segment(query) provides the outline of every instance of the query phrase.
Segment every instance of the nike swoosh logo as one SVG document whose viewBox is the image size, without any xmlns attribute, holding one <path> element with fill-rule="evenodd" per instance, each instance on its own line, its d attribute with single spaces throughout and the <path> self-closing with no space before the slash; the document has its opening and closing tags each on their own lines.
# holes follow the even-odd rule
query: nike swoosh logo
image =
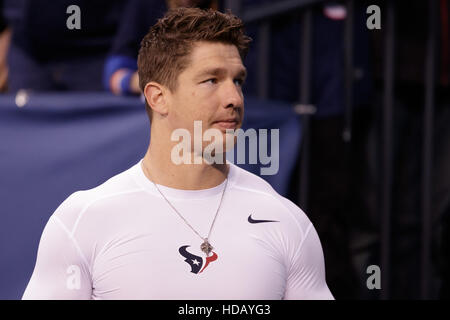
<svg viewBox="0 0 450 320">
<path fill-rule="evenodd" d="M 248 222 L 253 224 L 260 223 L 274 222 L 278 222 L 280 221 L 270 220 L 256 220 L 252 219 L 251 215 L 249 215 L 248 220 Z"/>
</svg>

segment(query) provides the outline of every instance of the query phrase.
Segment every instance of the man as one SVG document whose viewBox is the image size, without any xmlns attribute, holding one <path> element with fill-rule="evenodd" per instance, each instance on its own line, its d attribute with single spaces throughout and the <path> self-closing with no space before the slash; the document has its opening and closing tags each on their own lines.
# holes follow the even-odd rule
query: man
<svg viewBox="0 0 450 320">
<path fill-rule="evenodd" d="M 151 140 L 147 153 L 140 162 L 94 189 L 76 192 L 63 202 L 48 221 L 42 236 L 35 269 L 24 295 L 24 299 L 321 299 L 334 299 L 326 284 L 322 248 L 316 231 L 304 213 L 293 203 L 277 194 L 264 180 L 225 161 L 176 164 L 174 149 L 178 143 L 171 140 L 173 133 L 181 129 L 195 137 L 194 121 L 200 121 L 203 130 L 215 129 L 224 142 L 230 141 L 230 129 L 239 129 L 243 119 L 244 104 L 241 87 L 246 73 L 242 60 L 246 53 L 250 39 L 244 35 L 242 21 L 233 15 L 210 10 L 182 8 L 170 11 L 152 27 L 142 41 L 138 59 L 140 86 L 145 96 L 151 123 Z M 187 159 L 196 161 L 206 148 L 203 143 L 188 150 Z M 224 161 L 225 153 L 214 155 Z M 223 143 L 218 139 L 216 145 Z"/>
</svg>

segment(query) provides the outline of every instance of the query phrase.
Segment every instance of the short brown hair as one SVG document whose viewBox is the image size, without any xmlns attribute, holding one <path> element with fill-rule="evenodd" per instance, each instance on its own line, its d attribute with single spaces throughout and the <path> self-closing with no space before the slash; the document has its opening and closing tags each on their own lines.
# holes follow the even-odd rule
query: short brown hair
<svg viewBox="0 0 450 320">
<path fill-rule="evenodd" d="M 244 25 L 241 19 L 228 12 L 224 13 L 211 9 L 205 10 L 197 8 L 179 8 L 170 10 L 152 26 L 141 42 L 138 58 L 139 87 L 143 91 L 147 82 L 154 81 L 168 87 L 172 92 L 176 90 L 178 75 L 187 67 L 189 62 L 187 58 L 191 52 L 195 42 L 200 41 L 218 42 L 235 45 L 238 50 L 242 60 L 245 58 L 251 38 L 244 34 Z M 151 108 L 147 106 L 147 111 L 151 119 Z"/>
</svg>

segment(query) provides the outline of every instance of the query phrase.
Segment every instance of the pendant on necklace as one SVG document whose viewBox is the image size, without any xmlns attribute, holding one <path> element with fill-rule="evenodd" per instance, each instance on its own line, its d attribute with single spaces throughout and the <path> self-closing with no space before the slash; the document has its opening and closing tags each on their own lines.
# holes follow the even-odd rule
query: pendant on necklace
<svg viewBox="0 0 450 320">
<path fill-rule="evenodd" d="M 208 241 L 208 240 L 209 239 L 205 238 L 203 243 L 202 243 L 200 247 L 203 252 L 208 256 L 209 256 L 210 252 L 214 249 Z"/>
</svg>

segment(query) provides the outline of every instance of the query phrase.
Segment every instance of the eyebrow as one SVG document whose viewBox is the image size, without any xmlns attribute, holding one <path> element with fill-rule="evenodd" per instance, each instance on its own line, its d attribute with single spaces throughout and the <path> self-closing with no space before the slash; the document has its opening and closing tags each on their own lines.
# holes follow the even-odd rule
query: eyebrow
<svg viewBox="0 0 450 320">
<path fill-rule="evenodd" d="M 200 78 L 209 75 L 219 76 L 226 73 L 226 69 L 222 68 L 209 68 L 211 69 L 206 69 L 200 72 L 196 78 Z M 237 73 L 236 77 L 241 77 L 244 79 L 246 78 L 247 74 L 246 68 L 244 67 Z"/>
</svg>

